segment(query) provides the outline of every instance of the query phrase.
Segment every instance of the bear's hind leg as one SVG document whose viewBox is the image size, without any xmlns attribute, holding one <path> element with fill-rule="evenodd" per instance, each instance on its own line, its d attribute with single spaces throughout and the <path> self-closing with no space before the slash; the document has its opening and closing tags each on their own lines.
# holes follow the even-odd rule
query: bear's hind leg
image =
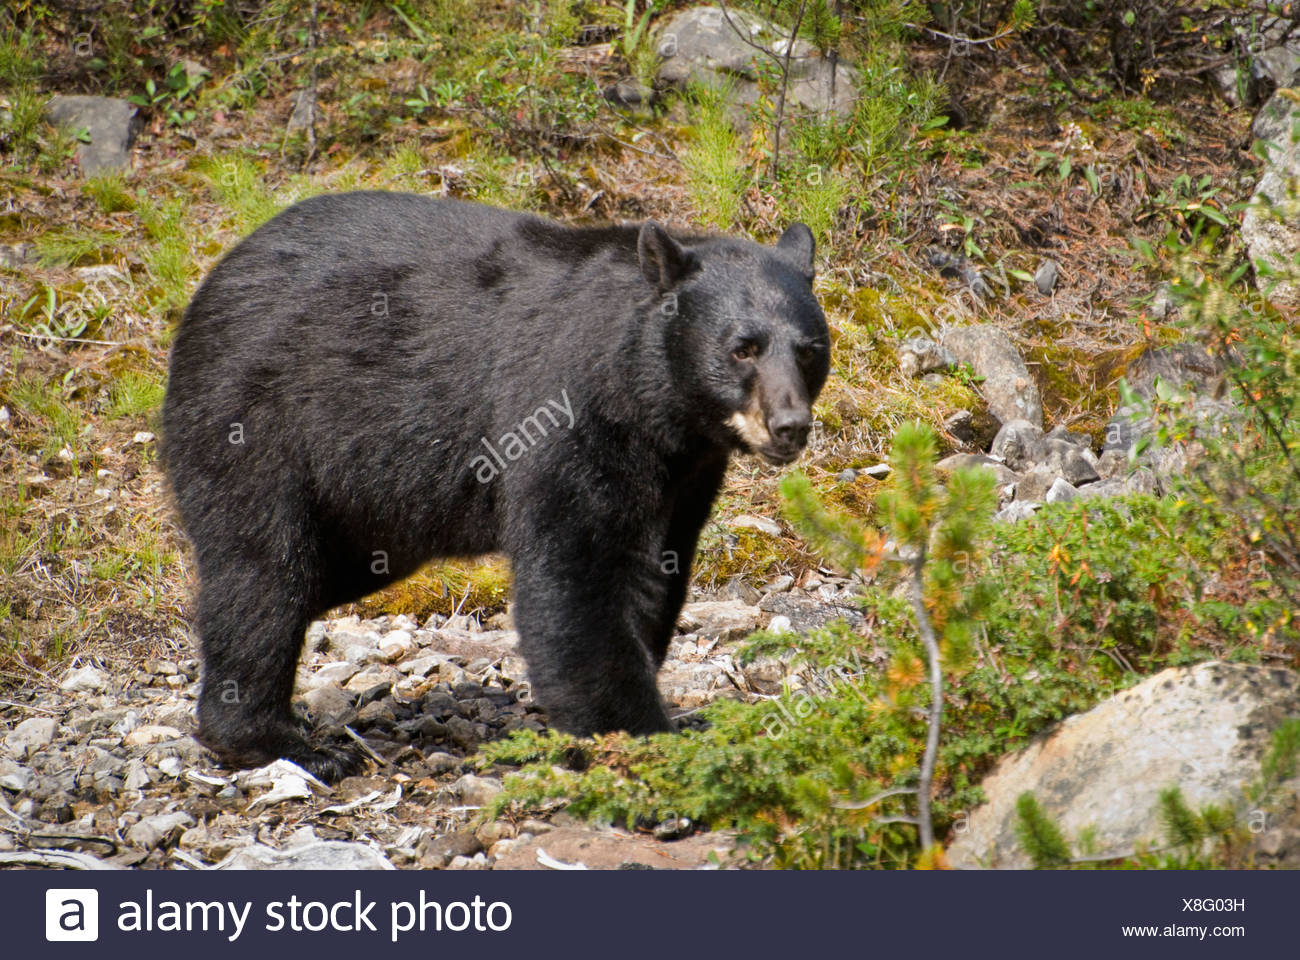
<svg viewBox="0 0 1300 960">
<path fill-rule="evenodd" d="M 198 709 L 199 727 L 197 739 L 229 765 L 243 767 L 262 765 L 281 757 L 291 760 L 324 781 L 333 783 L 362 768 L 363 759 L 352 746 L 310 743 L 292 714 L 291 699 L 304 633 L 310 618 L 305 591 L 277 565 L 249 563 L 246 557 L 231 556 L 220 563 L 201 563 L 197 622 L 204 671 Z"/>
</svg>

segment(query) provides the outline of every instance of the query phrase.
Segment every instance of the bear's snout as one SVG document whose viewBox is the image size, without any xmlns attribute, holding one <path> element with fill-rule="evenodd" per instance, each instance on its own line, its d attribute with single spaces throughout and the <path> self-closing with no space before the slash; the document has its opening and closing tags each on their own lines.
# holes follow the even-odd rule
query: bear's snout
<svg viewBox="0 0 1300 960">
<path fill-rule="evenodd" d="M 780 410 L 768 419 L 768 430 L 776 446 L 797 451 L 802 449 L 806 444 L 812 420 L 810 408 L 805 407 Z"/>
</svg>

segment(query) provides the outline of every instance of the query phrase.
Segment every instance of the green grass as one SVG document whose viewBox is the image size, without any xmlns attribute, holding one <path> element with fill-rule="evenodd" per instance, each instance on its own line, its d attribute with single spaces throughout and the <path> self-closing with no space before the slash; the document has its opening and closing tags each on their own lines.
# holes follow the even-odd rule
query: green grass
<svg viewBox="0 0 1300 960">
<path fill-rule="evenodd" d="M 166 199 L 160 203 L 151 199 L 142 191 L 137 202 L 137 212 L 151 242 L 144 255 L 147 269 L 157 288 L 158 295 L 154 302 L 154 307 L 164 313 L 181 308 L 188 299 L 190 281 L 193 271 L 190 244 L 190 235 L 185 222 L 186 200 L 181 197 Z"/>
<path fill-rule="evenodd" d="M 82 186 L 82 191 L 92 198 L 101 212 L 107 214 L 135 209 L 136 199 L 127 189 L 125 179 L 121 173 L 104 174 L 90 178 Z"/>
<path fill-rule="evenodd" d="M 797 179 L 783 191 L 782 204 L 782 218 L 784 222 L 801 221 L 808 225 L 820 246 L 825 243 L 848 193 L 847 184 L 839 175 L 832 171 L 823 172 L 820 168 L 814 168 Z"/>
<path fill-rule="evenodd" d="M 35 35 L 29 30 L 21 32 L 10 29 L 0 33 L 0 86 L 16 87 L 33 82 L 38 79 L 42 71 L 43 65 L 37 47 Z"/>
<path fill-rule="evenodd" d="M 393 185 L 402 189 L 411 189 L 416 185 L 411 176 L 428 167 L 428 162 L 420 148 L 418 140 L 411 140 L 398 145 L 383 167 L 383 174 L 386 180 L 402 182 Z"/>
<path fill-rule="evenodd" d="M 235 229 L 242 236 L 252 231 L 279 212 L 281 206 L 267 189 L 263 181 L 263 174 L 251 161 L 238 155 L 231 154 L 209 159 L 202 164 L 199 171 L 211 189 L 216 200 L 229 210 L 233 216 Z"/>
<path fill-rule="evenodd" d="M 101 262 L 112 251 L 119 250 L 126 236 L 121 231 L 86 228 L 61 228 L 46 233 L 35 239 L 38 261 L 42 266 L 73 266 L 91 262 Z"/>
<path fill-rule="evenodd" d="M 107 412 L 111 419 L 142 416 L 155 411 L 162 403 L 165 387 L 161 380 L 136 371 L 126 371 L 110 386 L 110 400 Z"/>
<path fill-rule="evenodd" d="M 18 377 L 8 389 L 8 400 L 23 414 L 36 421 L 47 435 L 46 447 L 53 445 L 55 451 L 64 445 L 72 444 L 80 434 L 83 426 L 80 412 L 64 400 L 61 389 L 53 382 L 47 382 L 35 376 Z"/>
<path fill-rule="evenodd" d="M 750 181 L 749 175 L 742 162 L 741 151 L 742 141 L 727 115 L 724 95 L 698 86 L 693 92 L 697 104 L 693 143 L 681 156 L 688 175 L 687 188 L 703 222 L 717 229 L 728 229 L 736 220 L 740 210 L 741 200 Z"/>
<path fill-rule="evenodd" d="M 0 128 L 0 139 L 8 141 L 10 150 L 18 157 L 25 158 L 38 153 L 40 146 L 39 134 L 43 123 L 42 117 L 49 97 L 39 92 L 29 83 L 23 82 L 14 86 L 10 92 L 8 117 Z"/>
</svg>

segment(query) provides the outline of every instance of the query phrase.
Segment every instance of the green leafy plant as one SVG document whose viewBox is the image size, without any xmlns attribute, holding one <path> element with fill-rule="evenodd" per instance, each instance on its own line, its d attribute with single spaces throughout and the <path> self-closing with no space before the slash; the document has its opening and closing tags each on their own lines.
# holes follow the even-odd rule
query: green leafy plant
<svg viewBox="0 0 1300 960">
<path fill-rule="evenodd" d="M 203 82 L 203 76 L 190 76 L 184 63 L 177 63 L 169 72 L 161 85 L 151 78 L 146 81 L 144 92 L 131 95 L 127 100 L 139 106 L 162 111 L 170 126 L 182 126 L 192 122 L 197 116 L 192 104 L 197 91 Z"/>
<path fill-rule="evenodd" d="M 646 33 L 649 22 L 655 11 L 657 3 L 649 2 L 638 21 L 636 14 L 637 0 L 626 0 L 623 15 L 623 27 L 620 39 L 620 49 L 629 64 L 635 63 Z"/>
</svg>

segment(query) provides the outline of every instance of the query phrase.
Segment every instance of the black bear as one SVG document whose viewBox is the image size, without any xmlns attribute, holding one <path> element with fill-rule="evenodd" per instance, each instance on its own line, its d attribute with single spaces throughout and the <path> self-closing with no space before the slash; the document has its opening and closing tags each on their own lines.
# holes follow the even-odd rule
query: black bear
<svg viewBox="0 0 1300 960">
<path fill-rule="evenodd" d="M 829 373 L 829 332 L 813 291 L 813 236 L 796 223 L 770 248 L 727 237 L 672 235 L 659 225 L 576 228 L 472 203 L 366 190 L 308 199 L 279 214 L 233 248 L 202 283 L 178 327 L 163 412 L 162 458 L 198 562 L 197 623 L 203 663 L 198 739 L 230 765 L 255 765 L 283 756 L 330 781 L 360 766 L 348 745 L 310 741 L 293 719 L 291 697 L 305 629 L 313 617 L 407 575 L 430 558 L 503 552 L 513 564 L 515 618 L 536 698 L 557 727 L 579 733 L 624 730 L 640 734 L 672 729 L 655 684 L 686 592 L 691 558 L 733 449 L 788 464 L 806 444 L 813 402 Z"/>
</svg>

